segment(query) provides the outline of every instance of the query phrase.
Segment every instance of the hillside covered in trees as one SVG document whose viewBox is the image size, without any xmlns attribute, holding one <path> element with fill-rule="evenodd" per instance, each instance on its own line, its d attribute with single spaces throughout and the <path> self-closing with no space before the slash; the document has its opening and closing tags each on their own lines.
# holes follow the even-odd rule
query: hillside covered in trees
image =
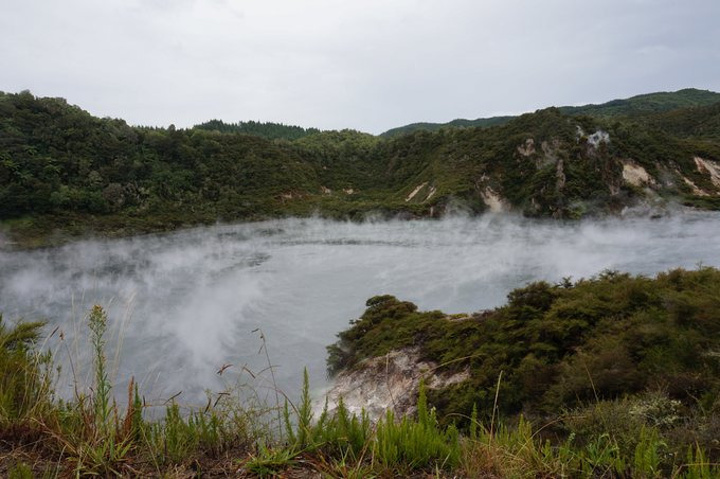
<svg viewBox="0 0 720 479">
<path fill-rule="evenodd" d="M 122 234 L 158 230 L 208 222 L 246 220 L 276 216 L 317 214 L 340 218 L 361 218 L 369 213 L 400 217 L 437 216 L 450 211 L 516 211 L 528 216 L 566 218 L 621 212 L 625 207 L 641 205 L 654 210 L 671 201 L 709 208 L 720 208 L 720 103 L 696 106 L 717 98 L 718 94 L 685 89 L 676 93 L 654 94 L 571 111 L 554 107 L 526 114 L 491 127 L 444 128 L 435 132 L 419 131 L 387 139 L 351 130 L 325 131 L 268 123 L 246 122 L 227 124 L 214 120 L 189 129 L 134 127 L 121 120 L 95 117 L 60 98 L 37 98 L 29 92 L 0 93 L 0 221 L 5 232 L 26 243 L 43 244 L 52 235 L 79 234 L 88 231 Z"/>
<path fill-rule="evenodd" d="M 563 113 L 578 116 L 582 115 L 606 118 L 636 116 L 664 112 L 672 110 L 705 106 L 720 102 L 720 93 L 689 88 L 674 92 L 661 92 L 639 95 L 626 99 L 619 99 L 597 105 L 593 104 L 581 106 L 563 106 L 559 108 Z M 446 123 L 415 123 L 391 129 L 381 134 L 382 137 L 390 138 L 414 132 L 419 130 L 434 131 L 450 127 L 487 127 L 505 124 L 518 116 L 497 116 L 486 118 L 479 118 L 474 120 L 462 119 L 456 119 Z"/>
<path fill-rule="evenodd" d="M 192 129 L 211 131 L 216 131 L 222 133 L 239 133 L 258 136 L 269 139 L 279 139 L 294 140 L 306 136 L 320 132 L 320 130 L 313 128 L 306 129 L 298 126 L 287 125 L 269 122 L 258 122 L 252 121 L 233 123 L 228 124 L 220 120 L 212 120 L 195 126 Z"/>
</svg>

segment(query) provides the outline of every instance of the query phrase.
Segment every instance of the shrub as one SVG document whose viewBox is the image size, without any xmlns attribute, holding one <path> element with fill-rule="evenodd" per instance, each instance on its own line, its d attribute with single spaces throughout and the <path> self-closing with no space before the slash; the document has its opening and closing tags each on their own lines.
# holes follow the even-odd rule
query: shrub
<svg viewBox="0 0 720 479">
<path fill-rule="evenodd" d="M 377 427 L 373 453 L 375 459 L 382 464 L 389 468 L 405 467 L 412 469 L 436 468 L 451 469 L 458 464 L 460 457 L 459 435 L 457 429 L 452 425 L 443 431 L 439 428 L 436 415 L 434 410 L 428 410 L 422 383 L 417 406 L 417 421 L 404 416 L 398 423 L 392 411 L 388 410 L 385 419 L 380 421 Z"/>
<path fill-rule="evenodd" d="M 52 364 L 51 355 L 47 353 L 43 354 L 37 353 L 33 348 L 37 341 L 44 323 L 38 322 L 19 323 L 13 327 L 8 327 L 0 314 L 0 428 L 27 422 L 29 418 L 41 416 L 45 410 L 49 408 L 51 399 L 51 381 L 50 368 Z"/>
</svg>

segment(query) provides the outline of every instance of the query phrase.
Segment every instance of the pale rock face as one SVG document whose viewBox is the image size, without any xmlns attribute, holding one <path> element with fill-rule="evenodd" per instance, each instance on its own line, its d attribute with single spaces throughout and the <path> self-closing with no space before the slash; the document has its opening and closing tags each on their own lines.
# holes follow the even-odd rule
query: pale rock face
<svg viewBox="0 0 720 479">
<path fill-rule="evenodd" d="M 427 182 L 424 182 L 416 187 L 410 194 L 406 197 L 405 202 L 408 202 L 412 200 L 427 184 Z"/>
<path fill-rule="evenodd" d="M 519 154 L 525 157 L 528 157 L 535 153 L 535 146 L 534 141 L 531 137 L 525 141 L 524 145 L 517 146 L 517 150 Z"/>
<path fill-rule="evenodd" d="M 539 169 L 549 165 L 553 165 L 557 163 L 559 156 L 560 146 L 560 142 L 558 139 L 554 139 L 549 142 L 544 140 L 541 144 L 541 147 L 543 155 L 536 159 L 536 167 Z"/>
<path fill-rule="evenodd" d="M 417 202 L 424 202 L 428 201 L 435 195 L 437 191 L 436 187 L 432 186 L 428 186 L 428 182 L 424 182 L 416 187 L 405 199 L 405 202 L 408 202 L 416 198 L 417 198 Z"/>
<path fill-rule="evenodd" d="M 656 181 L 643 167 L 632 160 L 628 159 L 626 160 L 622 160 L 623 168 L 622 176 L 625 181 L 634 186 L 651 186 L 656 185 Z"/>
<path fill-rule="evenodd" d="M 508 206 L 499 194 L 493 190 L 490 186 L 486 186 L 480 193 L 481 197 L 488 208 L 492 213 L 500 213 L 509 210 Z"/>
<path fill-rule="evenodd" d="M 421 379 L 424 379 L 427 389 L 436 389 L 469 379 L 468 371 L 456 374 L 448 374 L 438 371 L 438 364 L 420 360 L 417 349 L 408 348 L 394 351 L 383 356 L 366 360 L 350 371 L 344 371 L 338 375 L 334 385 L 327 394 L 328 411 L 332 413 L 336 409 L 341 396 L 345 406 L 351 414 L 359 414 L 364 410 L 372 421 L 378 421 L 390 408 L 397 417 L 414 413 Z"/>
<path fill-rule="evenodd" d="M 711 181 L 716 187 L 720 188 L 720 164 L 710 160 L 706 160 L 699 157 L 695 157 L 694 159 L 698 172 L 709 175 Z"/>
<path fill-rule="evenodd" d="M 283 201 L 283 202 L 292 200 L 302 198 L 302 194 L 298 193 L 290 192 L 285 192 L 287 193 L 282 193 L 279 195 L 279 199 Z"/>
<path fill-rule="evenodd" d="M 696 184 L 689 179 L 685 177 L 683 177 L 684 182 L 691 188 L 694 195 L 699 196 L 709 196 L 709 194 L 695 185 Z"/>
<path fill-rule="evenodd" d="M 562 159 L 557 161 L 556 170 L 556 190 L 558 191 L 562 190 L 565 186 L 566 182 L 566 176 L 564 172 L 564 163 Z"/>
</svg>

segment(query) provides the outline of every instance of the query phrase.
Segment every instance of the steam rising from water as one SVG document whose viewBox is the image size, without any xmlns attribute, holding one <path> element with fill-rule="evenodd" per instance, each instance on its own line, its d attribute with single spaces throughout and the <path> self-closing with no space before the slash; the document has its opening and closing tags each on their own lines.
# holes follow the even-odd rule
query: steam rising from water
<svg viewBox="0 0 720 479">
<path fill-rule="evenodd" d="M 441 221 L 342 223 L 313 219 L 293 219 L 195 229 L 169 234 L 108 241 L 82 241 L 56 249 L 28 252 L 0 252 L 0 309 L 6 319 L 48 320 L 47 332 L 59 328 L 48 344 L 64 367 L 59 393 L 72 396 L 72 376 L 89 385 L 85 317 L 93 304 L 101 304 L 108 310 L 114 337 L 109 340 L 120 386 L 134 374 L 147 396 L 166 399 L 181 390 L 184 401 L 203 402 L 203 389 L 222 390 L 231 372 L 243 377 L 242 364 L 255 373 L 268 366 L 259 332 L 263 332 L 280 389 L 297 392 L 303 367 L 308 366 L 314 387 L 324 384 L 325 347 L 364 310 L 365 299 L 377 294 L 390 294 L 416 303 L 422 310 L 439 309 L 448 313 L 476 311 L 502 305 L 508 292 L 533 280 L 559 281 L 564 277 L 590 277 L 607 268 L 649 274 L 675 267 L 720 266 L 720 214 L 692 212 L 661 220 L 636 219 L 566 224 L 489 216 L 473 219 L 452 218 Z M 234 364 L 221 379 L 215 372 L 227 363 Z"/>
</svg>

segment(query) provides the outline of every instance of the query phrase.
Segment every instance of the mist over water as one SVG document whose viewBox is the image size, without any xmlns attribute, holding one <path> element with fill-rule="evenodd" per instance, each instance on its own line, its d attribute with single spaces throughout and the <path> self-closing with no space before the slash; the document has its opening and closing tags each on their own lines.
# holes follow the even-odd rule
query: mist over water
<svg viewBox="0 0 720 479">
<path fill-rule="evenodd" d="M 0 252 L 0 309 L 6 320 L 48 320 L 47 334 L 57 329 L 47 344 L 63 367 L 58 393 L 69 398 L 73 392 L 73 377 L 88 386 L 91 360 L 86 339 L 86 315 L 94 303 L 106 308 L 110 318 L 109 359 L 115 365 L 118 396 L 123 396 L 122 385 L 134 375 L 148 399 L 164 400 L 182 390 L 181 401 L 203 404 L 205 388 L 220 392 L 235 378 L 250 378 L 243 365 L 256 374 L 268 365 L 260 333 L 264 336 L 279 388 L 293 395 L 299 390 L 303 368 L 307 365 L 314 388 L 325 385 L 325 347 L 335 341 L 335 335 L 363 312 L 366 299 L 376 294 L 391 294 L 416 303 L 421 310 L 438 309 L 448 313 L 471 312 L 503 305 L 508 292 L 533 280 L 559 281 L 565 277 L 590 277 L 610 268 L 649 275 L 675 267 L 720 266 L 720 213 L 686 212 L 664 219 L 615 219 L 598 222 L 563 223 L 534 221 L 502 216 L 451 218 L 440 221 L 345 223 L 314 219 L 292 219 L 210 227 L 119 240 L 81 241 L 58 248 L 27 252 Z M 233 364 L 221 378 L 215 372 L 225 364 Z"/>
</svg>

